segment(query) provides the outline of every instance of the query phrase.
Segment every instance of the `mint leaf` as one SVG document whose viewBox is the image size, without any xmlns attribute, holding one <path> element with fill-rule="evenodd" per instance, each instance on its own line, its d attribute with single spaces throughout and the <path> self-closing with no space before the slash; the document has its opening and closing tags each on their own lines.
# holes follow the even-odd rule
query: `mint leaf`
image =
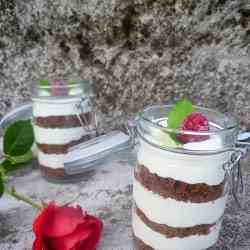
<svg viewBox="0 0 250 250">
<path fill-rule="evenodd" d="M 4 191 L 4 183 L 1 171 L 0 174 L 0 197 L 3 195 Z"/>
<path fill-rule="evenodd" d="M 39 85 L 45 87 L 50 85 L 49 82 L 49 80 L 40 80 L 39 83 Z"/>
<path fill-rule="evenodd" d="M 21 156 L 28 152 L 31 148 L 32 146 L 34 141 L 34 137 L 33 128 L 30 120 L 26 120 L 22 121 L 18 121 L 9 126 L 6 130 L 4 136 L 4 143 L 3 141 L 4 149 L 4 153 L 9 156 Z"/>
<path fill-rule="evenodd" d="M 176 104 L 169 113 L 168 116 L 167 122 L 168 124 L 168 128 L 175 129 L 179 128 L 186 117 L 190 114 L 195 110 L 192 104 L 189 100 L 185 99 L 178 101 Z"/>
<path fill-rule="evenodd" d="M 77 81 L 75 80 L 71 80 L 67 83 L 70 85 L 76 85 L 77 83 Z"/>
</svg>

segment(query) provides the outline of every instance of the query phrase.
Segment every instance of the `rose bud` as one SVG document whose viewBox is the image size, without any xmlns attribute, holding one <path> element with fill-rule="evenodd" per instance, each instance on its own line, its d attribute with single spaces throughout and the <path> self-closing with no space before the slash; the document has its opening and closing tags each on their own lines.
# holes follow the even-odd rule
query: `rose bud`
<svg viewBox="0 0 250 250">
<path fill-rule="evenodd" d="M 88 214 L 82 210 L 80 206 L 75 207 L 65 206 L 57 206 L 54 202 L 50 202 L 40 213 L 35 220 L 33 224 L 33 230 L 36 238 L 33 244 L 33 250 L 94 250 L 99 242 L 103 225 L 101 221 L 97 218 Z"/>
</svg>

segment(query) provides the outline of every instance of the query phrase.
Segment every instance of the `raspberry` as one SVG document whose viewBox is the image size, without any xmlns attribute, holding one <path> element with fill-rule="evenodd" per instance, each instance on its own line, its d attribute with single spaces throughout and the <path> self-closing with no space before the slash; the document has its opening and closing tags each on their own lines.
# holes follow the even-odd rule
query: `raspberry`
<svg viewBox="0 0 250 250">
<path fill-rule="evenodd" d="M 198 112 L 194 112 L 187 116 L 183 122 L 181 128 L 182 130 L 193 131 L 209 131 L 209 123 L 207 118 L 202 114 Z M 191 142 L 203 141 L 208 139 L 208 136 L 206 135 L 192 135 L 182 134 L 178 134 L 176 137 L 178 140 L 184 143 Z"/>
<path fill-rule="evenodd" d="M 68 93 L 68 89 L 67 85 L 64 81 L 60 80 L 55 80 L 54 82 L 53 80 L 51 87 L 51 91 L 53 96 L 66 96 Z"/>
</svg>

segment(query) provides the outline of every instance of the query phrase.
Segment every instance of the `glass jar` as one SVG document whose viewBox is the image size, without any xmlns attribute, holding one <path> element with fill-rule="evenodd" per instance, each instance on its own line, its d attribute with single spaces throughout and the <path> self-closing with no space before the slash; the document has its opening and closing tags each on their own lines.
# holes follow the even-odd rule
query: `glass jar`
<svg viewBox="0 0 250 250">
<path fill-rule="evenodd" d="M 167 129 L 167 116 L 172 107 L 171 105 L 150 106 L 138 115 L 136 128 L 139 139 L 137 157 L 137 165 L 134 172 L 133 195 L 134 202 L 133 213 L 133 231 L 136 250 L 148 249 L 153 250 L 195 250 L 208 249 L 216 243 L 219 235 L 229 189 L 229 174 L 227 170 L 231 168 L 231 162 L 237 152 L 235 146 L 238 130 L 236 120 L 225 115 L 209 109 L 196 107 L 196 111 L 204 114 L 209 121 L 210 130 L 206 132 L 201 132 Z M 181 143 L 177 141 L 180 136 L 192 138 L 194 142 Z"/>
<path fill-rule="evenodd" d="M 33 94 L 32 98 L 33 106 L 33 122 L 35 138 L 38 151 L 38 158 L 39 166 L 43 176 L 49 181 L 58 182 L 69 182 L 74 181 L 82 177 L 81 175 L 70 175 L 65 171 L 64 164 L 64 159 L 70 148 L 78 144 L 88 140 L 95 136 L 96 130 L 95 121 L 95 117 L 90 104 L 90 87 L 88 82 L 82 81 L 54 80 L 43 80 L 34 84 L 32 90 Z"/>
</svg>

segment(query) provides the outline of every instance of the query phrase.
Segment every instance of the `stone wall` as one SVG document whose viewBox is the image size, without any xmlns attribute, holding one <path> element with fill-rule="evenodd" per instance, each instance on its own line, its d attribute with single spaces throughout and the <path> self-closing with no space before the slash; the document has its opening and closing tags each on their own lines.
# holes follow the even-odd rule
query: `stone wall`
<svg viewBox="0 0 250 250">
<path fill-rule="evenodd" d="M 123 116 L 137 111 L 146 105 L 167 101 L 172 101 L 183 96 L 187 96 L 196 103 L 211 107 L 234 114 L 246 126 L 250 128 L 250 4 L 248 0 L 95 0 L 0 0 L 0 114 L 2 115 L 13 106 L 30 99 L 30 85 L 36 79 L 49 75 L 67 77 L 77 76 L 91 81 L 96 95 L 96 107 L 110 119 Z"/>
</svg>

